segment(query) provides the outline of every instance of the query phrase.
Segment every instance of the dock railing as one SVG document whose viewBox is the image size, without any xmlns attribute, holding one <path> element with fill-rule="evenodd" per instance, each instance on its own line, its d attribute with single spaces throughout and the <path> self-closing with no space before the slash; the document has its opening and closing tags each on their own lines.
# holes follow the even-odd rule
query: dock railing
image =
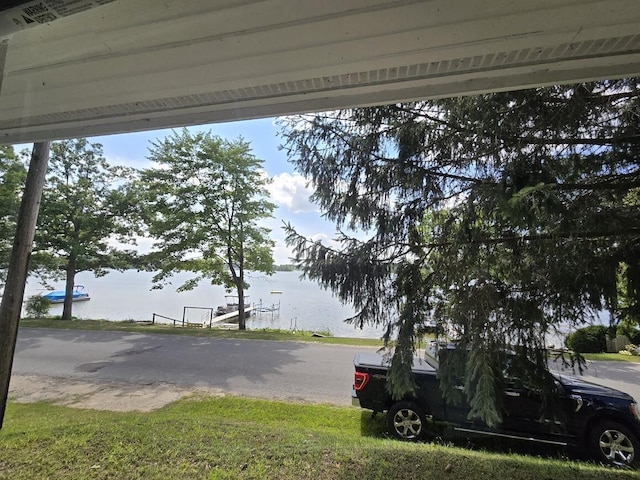
<svg viewBox="0 0 640 480">
<path fill-rule="evenodd" d="M 205 307 L 185 306 L 183 309 L 183 314 L 181 320 L 155 313 L 152 314 L 152 324 L 156 324 L 156 318 L 168 320 L 172 322 L 173 326 L 192 327 L 212 328 L 214 323 L 221 324 L 234 318 L 238 317 L 239 312 L 238 310 L 221 315 L 215 315 L 215 309 L 210 307 Z M 190 321 L 188 314 L 188 310 L 197 310 L 204 311 L 198 322 Z M 252 306 L 245 306 L 244 312 L 249 317 L 256 308 Z"/>
<path fill-rule="evenodd" d="M 155 313 L 153 313 L 152 318 L 152 324 L 155 324 L 156 317 L 159 318 L 161 318 L 173 321 L 174 327 L 176 323 L 179 320 L 169 317 Z"/>
<path fill-rule="evenodd" d="M 153 313 L 152 318 L 152 324 L 156 324 L 156 318 L 164 319 L 169 320 L 173 323 L 173 326 L 192 327 L 196 326 L 201 327 L 205 327 L 207 323 L 199 322 L 189 322 L 184 312 L 182 320 L 170 317 L 155 313 Z M 211 318 L 209 317 L 209 329 L 211 326 Z M 184 307 L 187 308 L 199 308 L 197 307 Z"/>
<path fill-rule="evenodd" d="M 184 306 L 183 311 L 182 326 L 188 325 L 186 326 L 196 325 L 196 323 L 200 326 L 204 327 L 208 325 L 211 329 L 214 315 L 214 309 L 210 307 L 206 307 Z M 199 310 L 203 310 L 206 312 L 200 316 L 200 322 L 189 322 L 187 317 L 187 313 L 188 309 Z"/>
</svg>

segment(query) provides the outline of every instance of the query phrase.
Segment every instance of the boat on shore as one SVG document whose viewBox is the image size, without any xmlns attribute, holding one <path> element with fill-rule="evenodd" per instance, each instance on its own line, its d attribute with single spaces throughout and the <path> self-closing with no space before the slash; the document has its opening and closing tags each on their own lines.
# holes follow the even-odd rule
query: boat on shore
<svg viewBox="0 0 640 480">
<path fill-rule="evenodd" d="M 218 306 L 214 316 L 215 317 L 226 315 L 233 312 L 238 312 L 239 308 L 238 297 L 233 295 L 225 296 L 226 301 L 226 305 Z M 249 313 L 251 304 L 245 302 L 245 312 Z"/>
<path fill-rule="evenodd" d="M 53 291 L 42 296 L 49 300 L 53 304 L 64 303 L 65 297 L 65 290 L 59 290 Z M 75 285 L 72 294 L 72 301 L 85 301 L 90 300 L 89 294 L 84 291 L 84 286 L 80 285 Z"/>
</svg>

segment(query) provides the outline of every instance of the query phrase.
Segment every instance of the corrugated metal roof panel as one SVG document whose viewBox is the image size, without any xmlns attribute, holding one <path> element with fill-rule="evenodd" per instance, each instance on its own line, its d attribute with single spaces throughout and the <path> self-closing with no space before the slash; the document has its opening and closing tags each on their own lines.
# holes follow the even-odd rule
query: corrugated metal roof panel
<svg viewBox="0 0 640 480">
<path fill-rule="evenodd" d="M 411 100 L 556 83 L 640 75 L 640 3 L 635 0 L 533 0 L 529 2 L 464 0 L 300 2 L 294 6 L 286 0 L 227 0 L 213 3 L 203 0 L 158 3 L 152 0 L 118 1 L 13 35 L 8 41 L 0 95 L 0 142 L 9 143 L 41 139 L 117 132 Z"/>
</svg>

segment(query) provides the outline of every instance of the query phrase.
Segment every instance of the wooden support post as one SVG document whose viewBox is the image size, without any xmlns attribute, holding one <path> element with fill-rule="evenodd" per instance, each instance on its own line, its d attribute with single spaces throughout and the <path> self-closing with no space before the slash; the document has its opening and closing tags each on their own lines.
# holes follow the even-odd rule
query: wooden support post
<svg viewBox="0 0 640 480">
<path fill-rule="evenodd" d="M 34 144 L 17 223 L 16 233 L 7 271 L 7 277 L 4 292 L 0 306 L 0 430 L 3 425 L 19 322 L 27 277 L 28 263 L 32 248 L 39 208 L 48 165 L 50 142 L 46 141 Z"/>
</svg>

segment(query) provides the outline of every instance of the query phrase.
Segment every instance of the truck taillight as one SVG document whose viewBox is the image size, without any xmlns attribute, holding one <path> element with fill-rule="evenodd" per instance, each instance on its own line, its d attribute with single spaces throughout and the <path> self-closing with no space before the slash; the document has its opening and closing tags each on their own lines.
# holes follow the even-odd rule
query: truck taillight
<svg viewBox="0 0 640 480">
<path fill-rule="evenodd" d="M 355 372 L 355 376 L 354 385 L 355 390 L 358 391 L 364 388 L 367 383 L 369 379 L 369 374 L 367 373 L 359 372 Z"/>
</svg>

